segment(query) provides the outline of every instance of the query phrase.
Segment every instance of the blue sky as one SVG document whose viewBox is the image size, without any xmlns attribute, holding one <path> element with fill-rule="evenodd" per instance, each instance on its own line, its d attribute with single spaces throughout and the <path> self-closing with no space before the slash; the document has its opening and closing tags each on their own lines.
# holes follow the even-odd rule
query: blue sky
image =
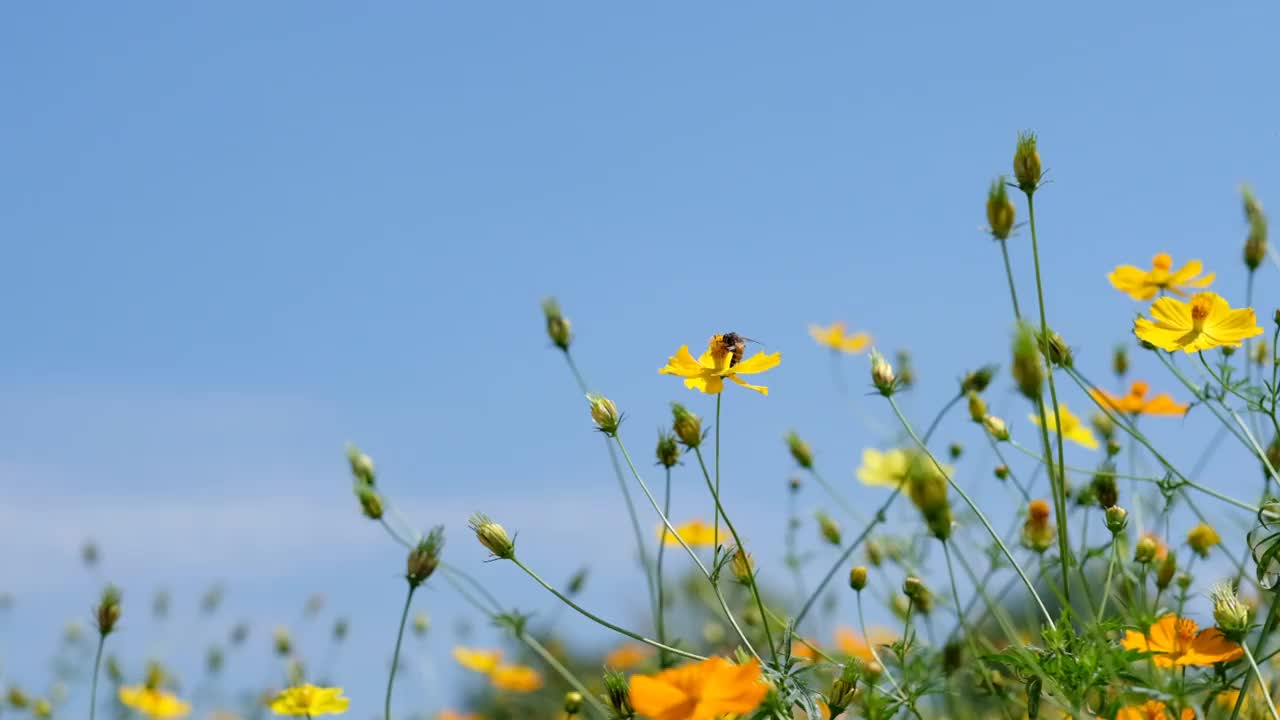
<svg viewBox="0 0 1280 720">
<path fill-rule="evenodd" d="M 1280 12 L 1264 3 L 1181 4 L 660 4 L 228 3 L 204 5 L 125 2 L 10 6 L 0 24 L 0 78 L 9 100 L 1 117 L 0 225 L 9 271 L 0 287 L 7 342 L 0 358 L 0 541 L 9 548 L 0 581 L 18 600 L 0 626 L 5 675 L 38 687 L 64 620 L 84 616 L 98 584 L 75 559 L 86 536 L 103 544 L 104 575 L 124 584 L 136 630 L 113 639 L 134 661 L 156 651 L 189 672 L 234 615 L 254 618 L 262 668 L 267 627 L 294 621 L 307 594 L 325 591 L 330 611 L 353 617 L 353 643 L 338 665 L 359 716 L 374 711 L 400 600 L 400 551 L 354 513 L 341 450 L 354 439 L 376 456 L 386 489 L 420 525 L 447 524 L 451 554 L 525 610 L 549 606 L 512 568 L 489 564 L 463 531 L 466 514 L 481 508 L 521 532 L 522 553 L 553 578 L 589 562 L 599 574 L 586 599 L 616 618 L 640 615 L 644 586 L 624 571 L 626 541 L 581 543 L 582 536 L 614 537 L 621 513 L 605 457 L 559 355 L 546 347 L 537 301 L 555 293 L 576 326 L 575 354 L 591 381 L 627 411 L 632 448 L 645 458 L 673 398 L 709 415 L 711 403 L 654 372 L 677 347 L 734 328 L 783 353 L 768 400 L 735 391 L 725 397 L 726 500 L 776 559 L 776 508 L 791 467 L 779 437 L 794 426 L 813 442 L 824 471 L 861 504 L 880 497 L 851 480 L 859 449 L 876 441 L 833 388 L 828 357 L 808 340 L 806 323 L 841 319 L 872 332 L 885 350 L 910 346 L 922 381 L 905 404 L 923 425 L 967 367 L 1005 360 L 1011 318 L 997 250 L 981 232 L 986 184 L 1008 168 L 1017 130 L 1035 128 L 1051 181 L 1037 202 L 1049 314 L 1090 375 L 1104 378 L 1111 346 L 1126 339 L 1135 304 L 1107 287 L 1103 274 L 1117 263 L 1145 264 L 1156 251 L 1204 259 L 1233 303 L 1244 302 L 1238 184 L 1249 181 L 1272 206 L 1280 185 L 1271 33 Z M 140 608 L 154 587 L 168 587 L 189 611 L 213 580 L 228 582 L 228 616 L 198 642 L 164 646 Z M 1204 482 L 1252 496 L 1257 485 L 1255 465 L 1229 446 Z M 1213 431 L 1196 415 L 1166 425 L 1174 456 L 1189 464 Z M 419 601 L 438 621 L 427 651 L 442 652 L 463 609 L 441 589 Z M 989 460 L 974 452 L 965 478 L 1004 514 L 1011 507 L 988 482 Z M 403 686 L 404 707 L 434 709 L 452 698 L 412 679 Z M 1024 305 L 1031 302 L 1029 237 L 1010 241 Z M 1275 266 L 1263 266 L 1257 304 L 1264 320 L 1275 303 Z M 685 469 L 682 514 L 706 514 L 692 473 Z M 1002 380 L 993 399 L 1019 427 L 1023 408 Z M 982 442 L 958 414 L 939 437 Z M 1153 358 L 1135 359 L 1158 388 L 1175 389 Z M 887 426 L 887 409 L 867 398 L 858 407 Z M 589 643 L 609 642 L 586 625 L 565 623 Z M 844 365 L 855 388 L 863 384 L 863 359 Z"/>
</svg>

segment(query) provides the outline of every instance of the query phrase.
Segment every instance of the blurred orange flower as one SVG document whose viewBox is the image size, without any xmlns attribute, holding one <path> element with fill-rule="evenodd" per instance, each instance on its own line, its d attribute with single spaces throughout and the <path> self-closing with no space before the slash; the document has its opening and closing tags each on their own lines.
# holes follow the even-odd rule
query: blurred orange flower
<svg viewBox="0 0 1280 720">
<path fill-rule="evenodd" d="M 629 643 L 620 646 L 607 654 L 604 660 L 605 666 L 615 669 L 628 669 L 640 665 L 653 655 L 648 645 L 638 643 Z"/>
<path fill-rule="evenodd" d="M 1227 639 L 1220 629 L 1212 628 L 1199 631 L 1196 623 L 1190 619 L 1178 617 L 1170 613 L 1151 625 L 1146 636 L 1128 629 L 1121 645 L 1127 649 L 1157 653 L 1151 658 L 1158 667 L 1167 667 L 1193 665 L 1207 665 L 1234 660 L 1243 656 L 1243 650 L 1238 644 Z"/>
<path fill-rule="evenodd" d="M 1166 392 L 1147 398 L 1149 387 L 1147 383 L 1142 381 L 1133 381 L 1128 393 L 1122 396 L 1114 395 L 1100 388 L 1090 389 L 1090 395 L 1096 400 L 1122 413 L 1170 416 L 1184 416 L 1189 408 L 1189 404 L 1179 404 Z"/>
<path fill-rule="evenodd" d="M 660 672 L 652 676 L 640 675 L 631 676 L 630 699 L 637 714 L 657 720 L 714 720 L 726 715 L 743 715 L 755 709 L 767 694 L 768 688 L 761 680 L 761 668 L 758 660 L 753 660 L 741 665 L 735 665 L 720 657 L 712 657 L 703 661 Z"/>
</svg>

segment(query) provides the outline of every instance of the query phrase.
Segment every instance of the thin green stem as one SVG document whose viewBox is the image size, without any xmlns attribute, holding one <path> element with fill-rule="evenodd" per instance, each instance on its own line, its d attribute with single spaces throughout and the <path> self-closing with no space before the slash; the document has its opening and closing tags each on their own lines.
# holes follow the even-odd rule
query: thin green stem
<svg viewBox="0 0 1280 720">
<path fill-rule="evenodd" d="M 951 409 L 966 396 L 962 393 L 955 395 L 948 403 L 946 403 L 931 422 L 925 432 L 924 436 L 926 440 L 932 437 L 946 413 Z"/>
<path fill-rule="evenodd" d="M 656 556 L 657 611 L 656 624 L 656 630 L 658 642 L 666 643 L 665 622 L 665 589 L 663 579 L 663 562 L 666 543 L 665 539 L 658 544 Z M 671 495 L 671 468 L 666 466 L 663 506 L 663 515 L 669 515 Z M 667 667 L 667 654 L 662 650 L 659 654 L 659 663 L 661 667 Z"/>
<path fill-rule="evenodd" d="M 962 607 L 951 556 L 950 542 L 944 539 L 941 540 L 946 561 L 951 588 L 957 614 L 957 622 L 966 640 L 975 662 L 981 663 L 981 655 L 966 622 Z M 975 672 L 981 679 L 982 683 L 990 691 L 994 691 L 989 677 L 980 664 Z"/>
<path fill-rule="evenodd" d="M 100 633 L 94 663 L 91 685 L 90 708 L 89 718 L 92 720 L 96 717 L 96 698 L 101 660 L 106 637 L 106 633 Z"/>
<path fill-rule="evenodd" d="M 1006 240 L 998 240 L 1001 249 L 1006 276 L 1015 315 L 1015 318 L 1020 321 L 1021 315 L 1009 256 Z"/>
<path fill-rule="evenodd" d="M 705 660 L 705 657 L 676 648 L 662 643 L 621 627 L 605 620 L 585 609 L 547 582 L 525 565 L 517 557 L 512 557 L 511 561 L 539 584 L 567 605 L 585 617 L 610 630 L 661 650 L 694 660 Z"/>
<path fill-rule="evenodd" d="M 978 518 L 999 548 L 1012 565 L 1035 600 L 1046 621 L 1051 628 L 1057 627 L 1030 579 L 1026 575 L 1023 569 L 984 514 L 959 484 L 953 478 L 931 452 L 902 413 L 891 394 L 886 397 L 895 414 L 917 446 L 925 453 L 934 464 L 938 472 L 944 476 L 949 484 L 961 497 Z"/>
<path fill-rule="evenodd" d="M 720 483 L 720 448 L 721 426 L 721 407 L 723 393 L 716 393 L 715 427 L 715 477 L 713 495 L 717 500 L 714 522 L 713 549 L 713 559 L 719 551 L 719 526 L 720 512 L 718 506 Z"/>
<path fill-rule="evenodd" d="M 850 518 L 859 523 L 863 523 L 866 521 L 864 517 L 838 493 L 835 487 L 822 476 L 815 466 L 810 466 L 807 470 L 824 490 L 832 499 Z"/>
<path fill-rule="evenodd" d="M 884 675 L 901 700 L 905 701 L 906 697 L 887 665 L 881 659 L 874 643 L 871 639 L 865 623 L 861 590 L 856 593 L 859 628 L 873 658 L 883 670 Z"/>
<path fill-rule="evenodd" d="M 400 621 L 388 679 L 384 705 L 384 720 L 391 720 L 391 701 L 394 682 L 398 667 L 403 635 L 413 596 L 418 585 L 410 582 Z"/>
<path fill-rule="evenodd" d="M 1241 645 L 1250 664 L 1253 674 L 1258 680 L 1260 684 L 1264 683 L 1260 670 L 1254 657 L 1253 653 L 1247 645 Z M 1280 720 L 1280 713 L 1278 713 L 1269 691 L 1264 686 L 1262 694 L 1265 699 L 1273 720 Z"/>
<path fill-rule="evenodd" d="M 1103 589 L 1103 593 L 1097 615 L 1098 619 L 1104 619 L 1106 607 L 1110 596 L 1113 576 L 1118 552 L 1118 547 L 1113 534 L 1109 555 L 1108 567 Z"/>
<path fill-rule="evenodd" d="M 1261 681 L 1261 676 L 1258 670 L 1251 652 L 1249 656 L 1254 674 L 1246 675 L 1241 685 L 1235 706 L 1229 720 L 1236 720 L 1240 712 L 1251 687 L 1252 681 L 1255 676 Z M 1255 646 L 1254 652 L 1260 651 L 1270 633 L 1275 626 L 1280 610 L 1280 602 L 1273 598 L 1267 617 Z M 1248 652 L 1247 646 L 1242 641 L 1241 645 Z"/>
</svg>

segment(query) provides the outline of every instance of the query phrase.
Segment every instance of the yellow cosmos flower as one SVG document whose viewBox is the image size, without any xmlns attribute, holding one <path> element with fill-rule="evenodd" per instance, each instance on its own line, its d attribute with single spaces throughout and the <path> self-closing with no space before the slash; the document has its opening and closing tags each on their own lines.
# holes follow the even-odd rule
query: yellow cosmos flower
<svg viewBox="0 0 1280 720">
<path fill-rule="evenodd" d="M 861 464 L 856 472 L 858 479 L 866 485 L 897 488 L 904 482 L 909 466 L 910 459 L 906 451 L 899 449 L 893 449 L 883 452 L 871 448 L 863 449 Z"/>
<path fill-rule="evenodd" d="M 1062 427 L 1061 432 L 1062 436 L 1088 449 L 1097 449 L 1098 442 L 1091 429 L 1069 410 L 1065 404 L 1059 402 L 1058 411 Z M 1052 432 L 1059 432 L 1058 421 L 1051 409 L 1046 409 L 1047 427 Z M 1030 420 L 1038 426 L 1042 424 L 1038 413 L 1030 415 Z"/>
<path fill-rule="evenodd" d="M 508 691 L 524 693 L 536 691 L 542 687 L 543 683 L 542 677 L 534 668 L 523 665 L 500 665 L 489 673 L 490 682 L 495 688 Z"/>
<path fill-rule="evenodd" d="M 1138 338 L 1166 351 L 1182 350 L 1188 354 L 1222 346 L 1238 347 L 1241 341 L 1262 333 L 1252 308 L 1232 309 L 1224 298 L 1212 292 L 1201 292 L 1192 297 L 1190 303 L 1169 297 L 1158 298 L 1151 306 L 1152 319 L 1140 316 L 1134 320 L 1134 333 Z"/>
<path fill-rule="evenodd" d="M 682 377 L 687 387 L 709 394 L 721 393 L 726 378 L 744 387 L 768 395 L 768 387 L 748 384 L 737 376 L 763 372 L 780 364 L 780 353 L 769 354 L 758 352 L 750 358 L 734 363 L 732 351 L 724 346 L 723 335 L 715 335 L 710 340 L 708 350 L 695 360 L 686 346 L 681 346 L 675 355 L 669 358 L 666 366 L 660 369 L 660 373 Z"/>
<path fill-rule="evenodd" d="M 1171 720 L 1173 716 L 1163 702 L 1151 700 L 1139 705 L 1132 705 L 1121 709 L 1116 716 L 1116 720 Z M 1195 710 L 1188 707 L 1181 710 L 1180 720 L 1195 720 Z"/>
<path fill-rule="evenodd" d="M 875 658 L 872 652 L 872 646 L 883 646 L 893 643 L 897 638 L 893 632 L 884 628 L 874 627 L 869 630 L 866 638 L 849 627 L 838 627 L 835 632 L 835 644 L 841 653 L 859 659 L 865 663 L 873 662 Z"/>
<path fill-rule="evenodd" d="M 1202 264 L 1199 260 L 1192 260 L 1176 271 L 1171 271 L 1173 259 L 1167 254 L 1161 253 L 1154 256 L 1151 270 L 1146 270 L 1130 265 L 1117 266 L 1112 273 L 1108 274 L 1108 279 L 1115 288 L 1127 294 L 1134 300 L 1149 300 L 1161 291 L 1167 291 L 1183 297 L 1187 296 L 1187 289 L 1206 287 L 1214 281 L 1215 273 L 1209 273 L 1201 278 Z"/>
<path fill-rule="evenodd" d="M 1198 632 L 1198 627 L 1194 621 L 1168 614 L 1152 624 L 1145 636 L 1128 629 L 1121 644 L 1127 649 L 1157 653 L 1151 657 L 1157 666 L 1166 668 L 1175 666 L 1196 665 L 1206 666 L 1237 659 L 1243 656 L 1243 649 L 1237 644 L 1227 639 L 1220 629 L 1210 628 Z"/>
<path fill-rule="evenodd" d="M 498 650 L 482 650 L 458 646 L 454 648 L 453 653 L 455 660 L 465 668 L 476 672 L 489 673 L 497 667 L 502 658 L 502 652 Z"/>
<path fill-rule="evenodd" d="M 846 333 L 846 326 L 844 322 L 835 322 L 829 328 L 814 324 L 810 324 L 809 331 L 816 342 L 833 350 L 849 353 L 859 353 L 866 349 L 871 343 L 871 337 L 868 333 L 862 332 Z"/>
<path fill-rule="evenodd" d="M 345 713 L 349 706 L 349 699 L 342 696 L 342 688 L 320 687 L 308 683 L 283 690 L 270 704 L 270 708 L 274 714 L 280 715 L 313 717 L 332 714 L 336 715 Z"/>
<path fill-rule="evenodd" d="M 616 669 L 629 669 L 642 664 L 652 656 L 652 652 L 648 646 L 640 643 L 629 643 L 620 646 L 607 654 L 604 660 L 605 667 Z"/>
<path fill-rule="evenodd" d="M 677 534 L 691 547 L 711 547 L 715 542 L 715 531 L 714 527 L 700 520 L 692 520 L 683 524 L 674 526 Z M 660 538 L 667 545 L 678 546 L 680 541 L 663 525 L 659 525 L 657 531 Z"/>
<path fill-rule="evenodd" d="M 1121 413 L 1167 416 L 1179 416 L 1186 415 L 1189 405 L 1176 403 L 1170 394 L 1164 393 L 1147 398 L 1149 387 L 1147 383 L 1142 381 L 1135 381 L 1131 383 L 1129 392 L 1123 396 L 1114 395 L 1100 388 L 1093 388 L 1090 392 L 1091 397 Z"/>
<path fill-rule="evenodd" d="M 159 720 L 165 720 L 185 717 L 191 710 L 190 705 L 174 695 L 163 690 L 144 685 L 119 687 L 118 696 L 121 703 L 147 717 Z"/>
<path fill-rule="evenodd" d="M 735 665 L 720 657 L 712 657 L 703 661 L 664 671 L 651 676 L 639 675 L 632 676 L 630 682 L 630 700 L 637 714 L 656 720 L 715 720 L 727 715 L 744 715 L 755 709 L 767 694 L 768 688 L 762 681 L 759 661 L 753 660 L 741 665 Z"/>
</svg>

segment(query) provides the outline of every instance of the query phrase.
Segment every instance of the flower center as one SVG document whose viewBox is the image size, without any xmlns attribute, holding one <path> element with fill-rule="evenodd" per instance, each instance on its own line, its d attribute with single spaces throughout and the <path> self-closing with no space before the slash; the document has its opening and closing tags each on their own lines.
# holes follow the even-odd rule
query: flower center
<svg viewBox="0 0 1280 720">
<path fill-rule="evenodd" d="M 1191 315 L 1197 329 L 1202 325 L 1209 315 L 1213 304 L 1212 299 L 1209 295 L 1201 293 L 1195 296 L 1192 301 L 1191 306 Z"/>
<path fill-rule="evenodd" d="M 1176 644 L 1176 649 L 1179 654 L 1186 652 L 1197 633 L 1198 628 L 1195 622 L 1189 619 L 1183 618 L 1179 618 L 1175 624 Z"/>
<path fill-rule="evenodd" d="M 1167 272 L 1171 269 L 1172 261 L 1171 256 L 1165 253 L 1161 253 L 1154 256 L 1152 263 L 1153 265 L 1153 269 L 1163 272 Z"/>
<path fill-rule="evenodd" d="M 1131 384 L 1131 387 L 1129 393 L 1130 397 L 1139 400 L 1145 397 L 1149 389 L 1148 384 L 1142 381 L 1136 381 Z"/>
</svg>

